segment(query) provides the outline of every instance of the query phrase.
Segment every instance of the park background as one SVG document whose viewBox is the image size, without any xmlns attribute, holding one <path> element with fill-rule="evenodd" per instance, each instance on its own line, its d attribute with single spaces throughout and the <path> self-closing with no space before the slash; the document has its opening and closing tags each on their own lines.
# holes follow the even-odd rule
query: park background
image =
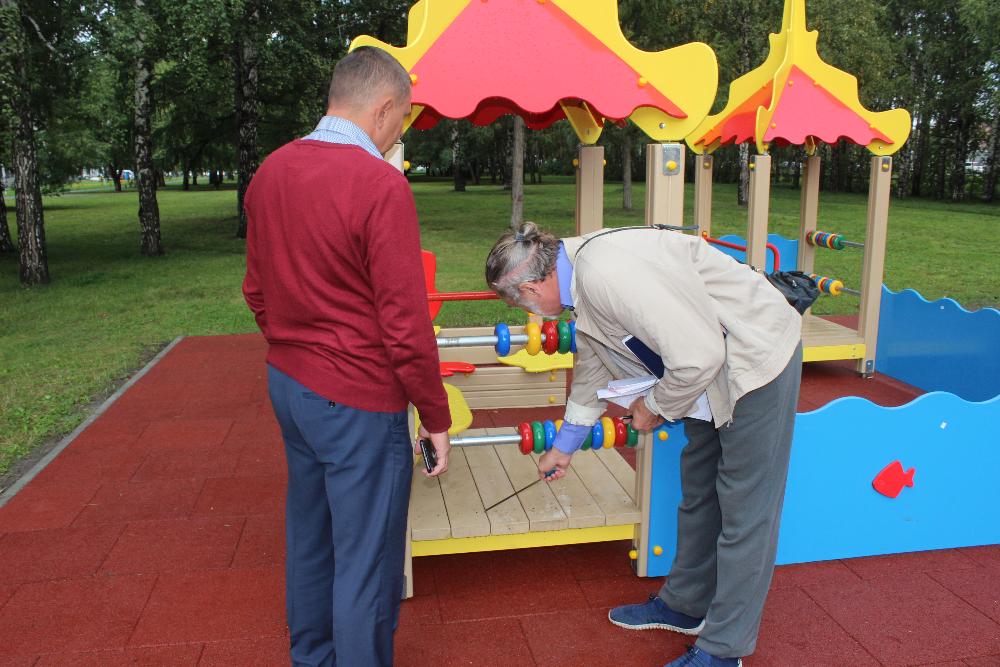
<svg viewBox="0 0 1000 667">
<path fill-rule="evenodd" d="M 0 176 L 5 181 L 0 221 L 0 492 L 47 447 L 78 425 L 95 406 L 174 337 L 256 331 L 239 289 L 246 261 L 241 196 L 260 161 L 281 144 L 307 133 L 323 113 L 330 71 L 353 37 L 368 33 L 392 44 L 404 44 L 408 0 L 228 0 L 52 3 L 33 0 L 1 0 L 0 22 Z M 861 103 L 873 110 L 906 107 L 913 117 L 911 137 L 895 160 L 885 280 L 890 289 L 915 288 L 930 300 L 948 296 L 970 309 L 1000 305 L 996 191 L 1000 157 L 999 4 L 991 0 L 812 0 L 808 28 L 820 30 L 819 53 L 827 62 L 859 77 Z M 438 289 L 481 290 L 484 254 L 514 218 L 532 219 L 560 234 L 572 233 L 575 202 L 572 162 L 578 141 L 565 122 L 539 132 L 525 132 L 521 120 L 506 117 L 486 128 L 450 121 L 404 136 L 425 247 L 439 255 Z M 657 50 L 693 41 L 707 42 L 719 57 L 720 83 L 714 112 L 725 106 L 729 82 L 759 64 L 767 54 L 766 34 L 779 29 L 780 0 L 623 0 L 619 5 L 623 32 L 638 48 Z M 864 235 L 868 152 L 842 143 L 824 147 L 820 226 L 858 239 Z M 605 225 L 643 224 L 644 138 L 636 128 L 610 126 L 599 142 L 606 150 Z M 744 147 L 719 150 L 716 158 L 713 233 L 744 233 L 748 150 Z M 770 230 L 791 238 L 797 231 L 801 150 L 775 148 Z M 519 316 L 498 303 L 447 304 L 436 322 L 446 325 L 486 324 Z M 860 262 L 843 253 L 820 258 L 817 269 L 855 286 L 860 280 Z M 850 313 L 855 305 L 843 298 L 821 300 L 815 313 Z"/>
</svg>

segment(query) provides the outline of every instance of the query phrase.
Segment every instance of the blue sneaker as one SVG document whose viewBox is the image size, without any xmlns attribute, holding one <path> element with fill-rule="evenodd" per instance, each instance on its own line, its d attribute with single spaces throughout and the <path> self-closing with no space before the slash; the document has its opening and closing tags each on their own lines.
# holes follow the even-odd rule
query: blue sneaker
<svg viewBox="0 0 1000 667">
<path fill-rule="evenodd" d="M 682 656 L 667 664 L 665 667 L 742 667 L 742 658 L 720 658 L 694 646 L 689 646 L 688 651 Z"/>
<path fill-rule="evenodd" d="M 673 610 L 661 599 L 657 595 L 653 594 L 646 603 L 621 606 L 611 609 L 608 616 L 610 621 L 617 626 L 633 630 L 664 629 L 688 635 L 696 635 L 704 628 L 704 619 L 692 617 Z"/>
</svg>

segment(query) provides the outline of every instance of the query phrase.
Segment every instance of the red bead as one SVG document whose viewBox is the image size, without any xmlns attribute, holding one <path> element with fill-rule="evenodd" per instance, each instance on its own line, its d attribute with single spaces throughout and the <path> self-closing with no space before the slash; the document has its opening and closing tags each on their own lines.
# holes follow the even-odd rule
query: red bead
<svg viewBox="0 0 1000 667">
<path fill-rule="evenodd" d="M 533 432 L 532 425 L 528 422 L 523 422 L 518 425 L 518 431 L 521 438 L 520 447 L 521 454 L 529 454 L 534 449 Z"/>
<path fill-rule="evenodd" d="M 556 353 L 559 347 L 558 332 L 558 322 L 554 320 L 549 320 L 544 322 L 541 329 L 544 337 L 543 348 L 544 352 L 550 355 Z"/>
<path fill-rule="evenodd" d="M 617 417 L 613 419 L 615 426 L 615 447 L 622 447 L 626 445 L 628 438 L 628 431 L 627 426 L 621 419 Z"/>
</svg>

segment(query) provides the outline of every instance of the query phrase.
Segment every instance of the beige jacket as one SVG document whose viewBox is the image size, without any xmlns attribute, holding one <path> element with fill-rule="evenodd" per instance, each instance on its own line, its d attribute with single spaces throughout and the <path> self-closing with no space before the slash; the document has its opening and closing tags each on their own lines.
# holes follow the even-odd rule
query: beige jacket
<svg viewBox="0 0 1000 667">
<path fill-rule="evenodd" d="M 693 236 L 647 228 L 600 231 L 586 236 L 562 239 L 574 269 L 572 289 L 577 329 L 577 347 L 572 386 L 565 416 L 567 422 L 586 425 L 596 422 L 607 406 L 595 393 L 612 379 L 629 378 L 628 360 L 637 360 L 621 341 L 630 333 L 661 355 L 665 366 L 664 375 L 645 399 L 651 411 L 673 421 L 690 414 L 697 399 L 705 391 L 717 428 L 731 421 L 734 405 L 741 396 L 770 382 L 785 368 L 801 337 L 801 316 L 763 276 Z M 596 237 L 581 250 L 585 239 Z"/>
</svg>

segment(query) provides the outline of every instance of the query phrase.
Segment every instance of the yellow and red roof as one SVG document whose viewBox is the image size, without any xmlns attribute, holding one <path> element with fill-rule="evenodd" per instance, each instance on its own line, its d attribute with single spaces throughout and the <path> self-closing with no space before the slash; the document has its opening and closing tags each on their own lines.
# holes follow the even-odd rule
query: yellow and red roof
<svg viewBox="0 0 1000 667">
<path fill-rule="evenodd" d="M 717 87 L 717 65 L 714 53 L 706 44 L 692 43 L 658 52 L 645 52 L 631 45 L 620 30 L 616 0 L 420 0 L 410 9 L 406 47 L 396 48 L 366 35 L 354 39 L 350 49 L 365 45 L 381 48 L 393 55 L 411 74 L 413 112 L 408 122 L 419 129 L 431 128 L 440 118 L 467 119 L 484 126 L 506 113 L 521 115 L 530 128 L 543 128 L 562 118 L 568 119 L 583 143 L 596 143 L 606 119 L 618 123 L 630 118 L 655 141 L 679 140 L 696 128 L 712 106 Z"/>
<path fill-rule="evenodd" d="M 816 46 L 819 32 L 805 30 L 805 0 L 786 0 L 780 34 L 770 34 L 770 53 L 762 65 L 732 82 L 727 106 L 722 112 L 706 118 L 687 138 L 688 145 L 698 153 L 714 151 L 718 146 L 754 141 L 759 152 L 765 153 L 769 145 L 804 145 L 811 154 L 818 142 L 835 143 L 841 138 L 866 147 L 875 155 L 891 155 L 902 147 L 910 133 L 910 114 L 902 108 L 877 113 L 865 109 L 859 101 L 857 78 L 820 60 Z"/>
</svg>

